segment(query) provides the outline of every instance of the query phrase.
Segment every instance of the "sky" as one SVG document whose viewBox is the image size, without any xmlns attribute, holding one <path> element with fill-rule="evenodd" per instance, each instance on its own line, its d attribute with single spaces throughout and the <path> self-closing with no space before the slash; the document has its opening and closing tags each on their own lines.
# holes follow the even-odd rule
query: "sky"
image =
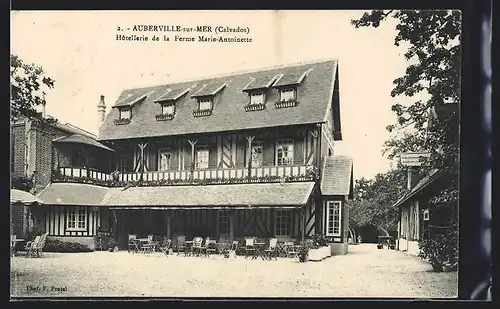
<svg viewBox="0 0 500 309">
<path fill-rule="evenodd" d="M 163 84 L 240 71 L 253 70 L 277 65 L 325 59 L 339 59 L 340 106 L 343 140 L 335 143 L 335 154 L 350 156 L 354 161 L 354 177 L 358 179 L 362 177 L 370 178 L 389 169 L 391 162 L 382 155 L 382 143 L 391 136 L 384 128 L 396 120 L 390 106 L 397 103 L 407 104 L 407 99 L 390 97 L 394 79 L 403 75 L 407 64 L 403 56 L 406 48 L 394 46 L 395 22 L 389 21 L 376 28 L 354 28 L 349 20 L 361 17 L 363 11 L 323 11 L 56 11 L 19 11 L 11 13 L 11 53 L 17 55 L 25 62 L 42 66 L 45 74 L 55 80 L 55 87 L 47 91 L 47 114 L 55 117 L 62 123 L 70 123 L 96 134 L 98 129 L 97 106 L 100 95 L 104 95 L 108 112 L 123 89 Z M 183 27 L 195 27 L 201 25 L 239 27 L 249 29 L 249 33 L 240 36 L 253 38 L 251 43 L 155 42 L 116 41 L 117 29 L 145 25 L 179 25 Z M 161 38 L 164 34 L 197 37 L 199 33 L 158 32 Z M 134 32 L 151 36 L 156 33 Z"/>
</svg>

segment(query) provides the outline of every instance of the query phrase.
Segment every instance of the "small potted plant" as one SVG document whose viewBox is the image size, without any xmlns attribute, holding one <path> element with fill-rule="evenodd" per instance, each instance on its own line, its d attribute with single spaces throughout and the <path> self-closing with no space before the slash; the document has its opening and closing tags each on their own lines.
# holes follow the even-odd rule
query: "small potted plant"
<svg viewBox="0 0 500 309">
<path fill-rule="evenodd" d="M 309 249 L 306 245 L 302 245 L 299 250 L 298 254 L 299 260 L 299 262 L 307 262 L 308 260 L 308 253 Z"/>
</svg>

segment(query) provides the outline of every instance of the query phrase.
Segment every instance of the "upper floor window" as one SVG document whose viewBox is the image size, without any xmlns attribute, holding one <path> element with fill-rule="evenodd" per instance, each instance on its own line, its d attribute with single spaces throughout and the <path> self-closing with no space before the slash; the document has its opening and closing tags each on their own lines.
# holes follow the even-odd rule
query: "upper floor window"
<svg viewBox="0 0 500 309">
<path fill-rule="evenodd" d="M 252 142 L 251 149 L 251 166 L 254 167 L 258 167 L 263 165 L 263 143 L 259 141 L 255 141 L 257 142 Z"/>
<path fill-rule="evenodd" d="M 280 101 L 296 100 L 296 89 L 294 88 L 282 88 L 284 89 L 280 89 Z"/>
<path fill-rule="evenodd" d="M 87 218 L 86 207 L 82 207 L 76 206 L 68 209 L 66 222 L 67 222 L 66 228 L 69 230 L 86 230 L 87 228 Z"/>
<path fill-rule="evenodd" d="M 161 171 L 167 171 L 171 169 L 172 153 L 167 149 L 160 149 L 158 153 L 158 170 Z"/>
<path fill-rule="evenodd" d="M 291 140 L 281 140 L 277 141 L 276 150 L 276 165 L 280 166 L 285 165 L 293 165 L 294 159 L 294 154 L 293 150 L 294 148 L 294 144 L 293 140 L 289 139 Z"/>
<path fill-rule="evenodd" d="M 171 103 L 169 104 L 162 104 L 162 114 L 165 115 L 170 115 L 174 114 L 175 109 L 175 105 Z"/>
<path fill-rule="evenodd" d="M 119 109 L 119 119 L 130 119 L 131 117 L 131 108 L 129 107 L 123 107 Z"/>
<path fill-rule="evenodd" d="M 291 236 L 292 228 L 292 211 L 290 210 L 278 210 L 276 213 L 276 223 L 275 221 L 276 235 L 279 236 Z"/>
<path fill-rule="evenodd" d="M 195 155 L 196 155 L 196 169 L 206 169 L 208 168 L 209 158 L 209 150 L 207 146 L 199 146 L 201 147 L 197 147 Z"/>
<path fill-rule="evenodd" d="M 326 206 L 326 236 L 341 236 L 341 201 L 328 201 Z"/>
<path fill-rule="evenodd" d="M 260 92 L 255 92 L 250 94 L 250 104 L 264 104 L 265 100 L 264 95 L 264 93 Z"/>
<path fill-rule="evenodd" d="M 212 110 L 212 100 L 209 98 L 202 98 L 204 99 L 199 99 L 199 110 Z"/>
</svg>

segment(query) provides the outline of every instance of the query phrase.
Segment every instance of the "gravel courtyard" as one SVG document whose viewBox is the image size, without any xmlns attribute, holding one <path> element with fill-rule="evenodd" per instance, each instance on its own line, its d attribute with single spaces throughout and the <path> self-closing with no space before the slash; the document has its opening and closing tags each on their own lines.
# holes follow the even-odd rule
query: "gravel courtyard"
<svg viewBox="0 0 500 309">
<path fill-rule="evenodd" d="M 433 273 L 430 266 L 418 258 L 393 250 L 378 250 L 374 244 L 350 245 L 348 254 L 344 256 L 335 256 L 320 262 L 300 263 L 296 260 L 282 258 L 277 261 L 245 260 L 242 256 L 232 260 L 225 259 L 221 256 L 203 257 L 165 256 L 158 253 L 150 255 L 132 254 L 122 251 L 116 253 L 102 252 L 63 254 L 59 253 L 45 253 L 43 258 L 27 258 L 19 256 L 11 258 L 11 296 L 33 297 L 112 296 L 205 297 L 400 297 L 423 298 L 453 298 L 457 296 L 457 273 Z"/>
</svg>

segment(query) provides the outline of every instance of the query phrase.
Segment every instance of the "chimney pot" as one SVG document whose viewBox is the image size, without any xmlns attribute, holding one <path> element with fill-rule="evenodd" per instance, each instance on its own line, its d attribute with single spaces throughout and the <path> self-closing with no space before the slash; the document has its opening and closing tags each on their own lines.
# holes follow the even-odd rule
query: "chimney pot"
<svg viewBox="0 0 500 309">
<path fill-rule="evenodd" d="M 105 113 L 106 107 L 104 99 L 104 95 L 100 95 L 100 100 L 98 105 L 97 106 L 98 117 L 98 121 L 99 127 L 104 121 L 105 117 Z"/>
</svg>

